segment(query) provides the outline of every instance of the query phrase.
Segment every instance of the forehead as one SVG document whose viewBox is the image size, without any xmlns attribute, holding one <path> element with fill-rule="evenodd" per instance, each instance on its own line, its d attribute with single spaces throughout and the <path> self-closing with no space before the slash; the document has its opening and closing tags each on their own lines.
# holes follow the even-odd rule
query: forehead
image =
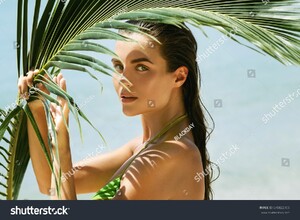
<svg viewBox="0 0 300 220">
<path fill-rule="evenodd" d="M 155 58 L 155 57 L 160 56 L 160 52 L 158 43 L 153 41 L 153 40 L 148 37 L 141 34 L 135 33 L 128 35 L 127 33 L 126 36 L 129 37 L 135 41 L 133 42 L 118 41 L 117 40 L 115 50 L 116 48 L 116 54 L 123 60 L 125 60 L 131 57 L 134 57 L 144 55 Z"/>
</svg>

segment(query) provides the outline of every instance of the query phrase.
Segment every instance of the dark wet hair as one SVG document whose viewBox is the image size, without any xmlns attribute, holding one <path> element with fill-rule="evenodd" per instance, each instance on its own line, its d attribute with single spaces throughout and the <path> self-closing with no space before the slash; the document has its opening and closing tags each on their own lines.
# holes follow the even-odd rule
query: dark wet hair
<svg viewBox="0 0 300 220">
<path fill-rule="evenodd" d="M 191 31 L 186 25 L 182 24 L 182 27 L 178 27 L 173 25 L 149 22 L 145 21 L 127 21 L 127 22 L 141 27 L 141 30 L 154 37 L 161 42 L 160 48 L 162 56 L 167 62 L 169 72 L 173 72 L 182 66 L 188 67 L 188 76 L 183 86 L 183 96 L 185 109 L 189 119 L 195 126 L 192 130 L 194 141 L 200 152 L 202 159 L 203 170 L 202 179 L 204 176 L 205 184 L 205 193 L 204 200 L 212 199 L 212 190 L 211 185 L 213 173 L 212 164 L 213 164 L 210 160 L 206 145 L 207 141 L 209 138 L 210 134 L 204 114 L 204 109 L 206 110 L 200 98 L 200 93 L 199 93 L 201 82 L 200 72 L 197 61 L 197 43 Z"/>
</svg>

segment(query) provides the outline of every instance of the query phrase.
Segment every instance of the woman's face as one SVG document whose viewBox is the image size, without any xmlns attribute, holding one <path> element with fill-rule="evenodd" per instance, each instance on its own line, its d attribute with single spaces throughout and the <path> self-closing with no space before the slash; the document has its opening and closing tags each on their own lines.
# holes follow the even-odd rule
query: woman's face
<svg viewBox="0 0 300 220">
<path fill-rule="evenodd" d="M 167 106 L 174 88 L 174 81 L 176 80 L 173 74 L 167 71 L 167 65 L 166 60 L 162 57 L 159 44 L 140 34 L 130 34 L 130 37 L 139 42 L 117 42 L 116 47 L 116 53 L 119 57 L 119 59 L 114 58 L 111 60 L 116 71 L 128 79 L 133 84 L 129 85 L 124 79 L 118 76 L 115 76 L 113 81 L 117 94 L 119 97 L 122 104 L 122 108 L 125 115 L 130 116 L 138 115 L 160 110 Z M 122 83 L 129 86 L 130 92 L 125 89 L 120 83 L 120 79 Z"/>
</svg>

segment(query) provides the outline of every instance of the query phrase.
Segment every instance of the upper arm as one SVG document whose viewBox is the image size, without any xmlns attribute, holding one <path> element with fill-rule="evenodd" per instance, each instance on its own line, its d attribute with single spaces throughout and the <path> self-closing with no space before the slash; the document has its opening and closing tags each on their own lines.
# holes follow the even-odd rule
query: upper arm
<svg viewBox="0 0 300 220">
<path fill-rule="evenodd" d="M 197 152 L 192 150 L 188 150 L 178 144 L 169 143 L 158 144 L 154 149 L 147 150 L 136 158 L 123 176 L 119 192 L 114 199 L 119 200 L 156 200 L 179 199 L 192 199 L 201 198 L 203 187 L 202 183 L 198 183 L 194 180 L 194 176 L 197 171 L 201 170 L 201 161 L 200 154 Z"/>
<path fill-rule="evenodd" d="M 133 152 L 132 150 L 133 146 L 137 143 L 138 139 L 134 139 L 123 146 L 111 152 L 105 153 L 86 160 L 81 161 L 75 164 L 73 168 L 75 172 L 74 176 L 75 180 L 76 193 L 86 193 L 95 192 L 99 190 L 103 186 L 107 183 L 112 176 L 125 161 L 132 156 Z"/>
</svg>

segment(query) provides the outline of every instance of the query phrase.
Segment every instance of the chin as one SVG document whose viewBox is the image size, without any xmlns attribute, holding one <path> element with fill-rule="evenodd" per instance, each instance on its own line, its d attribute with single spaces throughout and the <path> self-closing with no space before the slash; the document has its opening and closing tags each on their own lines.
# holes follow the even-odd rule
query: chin
<svg viewBox="0 0 300 220">
<path fill-rule="evenodd" d="M 136 111 L 131 111 L 123 109 L 123 114 L 130 117 L 139 115 L 141 113 L 134 112 Z"/>
<path fill-rule="evenodd" d="M 155 112 L 156 111 L 158 110 L 156 109 L 140 109 L 138 112 L 136 108 L 123 108 L 122 110 L 124 115 L 129 116 L 129 117 L 141 115 Z"/>
</svg>

